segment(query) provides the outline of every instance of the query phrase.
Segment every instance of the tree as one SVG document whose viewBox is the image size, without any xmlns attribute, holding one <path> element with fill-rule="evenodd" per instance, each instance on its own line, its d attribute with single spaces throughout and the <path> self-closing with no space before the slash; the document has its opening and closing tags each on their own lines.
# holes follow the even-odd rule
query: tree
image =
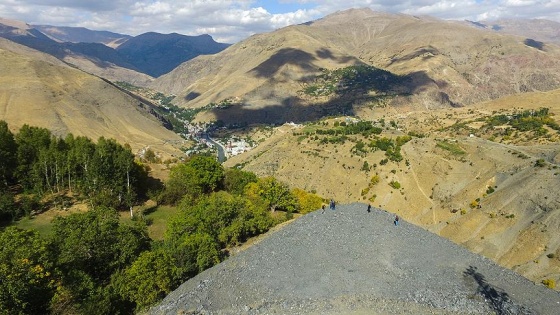
<svg viewBox="0 0 560 315">
<path fill-rule="evenodd" d="M 0 191 L 4 190 L 12 179 L 14 171 L 17 165 L 17 145 L 15 141 L 14 136 L 8 128 L 8 124 L 4 121 L 0 121 Z"/>
<path fill-rule="evenodd" d="M 37 164 L 39 157 L 40 151 L 48 148 L 51 140 L 51 132 L 45 128 L 31 127 L 27 125 L 23 125 L 15 137 L 17 145 L 17 156 L 18 164 L 15 173 L 18 180 L 26 190 L 36 188 L 36 183 L 41 182 L 44 176 Z"/>
<path fill-rule="evenodd" d="M 297 211 L 298 207 L 296 199 L 286 184 L 280 182 L 273 177 L 264 177 L 266 178 L 261 178 L 255 183 L 251 183 L 246 186 L 246 195 L 252 198 L 258 197 L 262 199 L 271 211 L 281 210 L 291 212 Z"/>
<path fill-rule="evenodd" d="M 115 278 L 113 285 L 122 297 L 135 303 L 137 310 L 141 310 L 161 300 L 179 284 L 178 279 L 178 271 L 173 257 L 169 253 L 162 249 L 157 249 L 144 252 L 127 268 Z"/>
<path fill-rule="evenodd" d="M 18 217 L 16 204 L 15 202 L 14 195 L 7 191 L 5 192 L 0 192 L 0 221 L 12 221 Z"/>
<path fill-rule="evenodd" d="M 292 191 L 293 194 L 297 199 L 299 207 L 299 212 L 303 214 L 311 212 L 316 210 L 320 208 L 323 202 L 322 198 L 315 194 L 309 193 L 302 189 L 298 188 L 294 188 Z"/>
<path fill-rule="evenodd" d="M 213 157 L 201 156 L 194 156 L 184 163 L 174 166 L 170 172 L 170 177 L 168 181 L 162 198 L 164 202 L 171 204 L 177 204 L 180 199 L 186 195 L 190 201 L 194 201 L 202 195 L 215 191 L 220 187 L 224 177 L 224 170 L 220 163 Z"/>
<path fill-rule="evenodd" d="M 257 182 L 258 178 L 254 173 L 245 171 L 235 168 L 229 168 L 224 171 L 224 186 L 225 190 L 233 194 L 241 195 L 244 191 L 246 184 Z"/>
<path fill-rule="evenodd" d="M 49 304 L 54 295 L 58 281 L 57 272 L 54 267 L 54 259 L 46 241 L 40 238 L 37 232 L 24 230 L 13 227 L 9 227 L 0 233 L 0 277 L 0 314 L 48 314 Z"/>
<path fill-rule="evenodd" d="M 57 264 L 64 274 L 63 284 L 70 289 L 71 298 L 80 301 L 80 308 L 85 313 L 114 313 L 114 308 L 118 308 L 122 301 L 107 287 L 113 274 L 127 267 L 138 257 L 140 253 L 148 248 L 149 240 L 145 226 L 136 225 L 132 226 L 119 223 L 119 217 L 116 210 L 104 207 L 99 207 L 83 213 L 77 213 L 64 217 L 56 217 L 53 221 L 53 234 L 52 241 L 56 250 Z M 106 307 L 101 310 L 100 305 Z"/>
<path fill-rule="evenodd" d="M 77 213 L 64 217 L 56 217 L 53 221 L 53 241 L 58 250 L 58 262 L 64 270 L 80 270 L 89 276 L 97 283 L 101 283 L 107 280 L 114 271 L 131 263 L 143 250 L 147 249 L 149 239 L 145 227 L 124 225 L 119 223 L 118 213 L 113 209 L 102 207 L 98 207 L 83 213 Z"/>
</svg>

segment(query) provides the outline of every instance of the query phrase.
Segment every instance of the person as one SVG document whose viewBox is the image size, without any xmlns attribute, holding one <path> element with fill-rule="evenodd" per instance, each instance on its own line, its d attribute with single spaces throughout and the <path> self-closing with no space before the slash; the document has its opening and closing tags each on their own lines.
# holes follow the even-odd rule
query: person
<svg viewBox="0 0 560 315">
<path fill-rule="evenodd" d="M 322 213 L 323 214 L 325 210 L 325 205 L 323 204 L 321 208 L 322 210 L 321 214 Z"/>
<path fill-rule="evenodd" d="M 372 205 L 368 204 L 367 211 L 369 214 L 371 211 L 371 206 Z"/>
<path fill-rule="evenodd" d="M 331 210 L 335 210 L 335 202 L 332 198 L 330 201 L 330 208 Z"/>
<path fill-rule="evenodd" d="M 399 217 L 397 214 L 394 221 L 395 226 L 398 226 L 399 224 Z"/>
</svg>

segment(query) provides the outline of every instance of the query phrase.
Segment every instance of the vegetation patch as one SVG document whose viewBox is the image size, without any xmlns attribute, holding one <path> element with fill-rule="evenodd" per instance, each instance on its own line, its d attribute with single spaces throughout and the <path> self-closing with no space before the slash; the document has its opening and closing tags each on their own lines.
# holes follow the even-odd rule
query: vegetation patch
<svg viewBox="0 0 560 315">
<path fill-rule="evenodd" d="M 448 151 L 454 155 L 465 155 L 466 153 L 458 144 L 458 143 L 445 140 L 443 141 L 438 141 L 436 145 L 438 147 L 447 151 Z"/>
<path fill-rule="evenodd" d="M 357 65 L 333 70 L 321 69 L 321 74 L 315 77 L 313 81 L 307 84 L 300 92 L 310 96 L 330 96 L 335 94 L 340 95 L 344 95 L 352 93 L 360 93 L 364 94 L 372 91 L 382 94 L 392 94 L 402 89 L 409 80 L 407 77 L 396 75 L 388 71 L 366 65 Z"/>
</svg>

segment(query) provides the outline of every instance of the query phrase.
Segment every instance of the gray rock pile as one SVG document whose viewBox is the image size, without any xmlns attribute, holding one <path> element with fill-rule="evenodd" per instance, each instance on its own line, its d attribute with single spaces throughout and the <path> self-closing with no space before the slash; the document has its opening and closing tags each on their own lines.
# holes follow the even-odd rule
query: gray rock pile
<svg viewBox="0 0 560 315">
<path fill-rule="evenodd" d="M 151 309 L 150 314 L 499 314 L 560 314 L 560 294 L 539 284 L 535 284 L 519 275 L 430 232 L 401 220 L 397 227 L 393 223 L 394 215 L 373 207 L 371 214 L 366 211 L 367 205 L 356 203 L 337 206 L 336 210 L 317 211 L 304 216 L 265 238 L 255 245 L 191 279 L 167 296 L 161 304 Z"/>
</svg>

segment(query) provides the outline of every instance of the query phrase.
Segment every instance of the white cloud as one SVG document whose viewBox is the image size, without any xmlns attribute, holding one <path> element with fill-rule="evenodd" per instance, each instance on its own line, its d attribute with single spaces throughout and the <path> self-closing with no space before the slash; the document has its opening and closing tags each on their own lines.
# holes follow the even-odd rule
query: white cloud
<svg viewBox="0 0 560 315">
<path fill-rule="evenodd" d="M 306 22 L 340 10 L 351 8 L 369 7 L 374 10 L 394 13 L 398 12 L 415 15 L 429 15 L 445 19 L 487 20 L 510 17 L 527 18 L 545 18 L 560 21 L 560 0 L 445 0 L 441 1 L 429 0 L 354 0 L 338 1 L 316 0 L 191 0 L 185 1 L 165 0 L 0 0 L 0 16 L 9 19 L 16 19 L 32 24 L 47 24 L 63 26 L 79 26 L 99 30 L 107 30 L 124 34 L 135 35 L 150 31 L 165 33 L 173 32 L 191 35 L 206 33 L 223 42 L 235 42 L 256 33 L 267 32 L 284 26 Z M 278 3 L 295 7 L 296 3 L 304 6 L 286 13 L 276 14 L 270 12 L 279 12 L 272 7 Z"/>
</svg>

